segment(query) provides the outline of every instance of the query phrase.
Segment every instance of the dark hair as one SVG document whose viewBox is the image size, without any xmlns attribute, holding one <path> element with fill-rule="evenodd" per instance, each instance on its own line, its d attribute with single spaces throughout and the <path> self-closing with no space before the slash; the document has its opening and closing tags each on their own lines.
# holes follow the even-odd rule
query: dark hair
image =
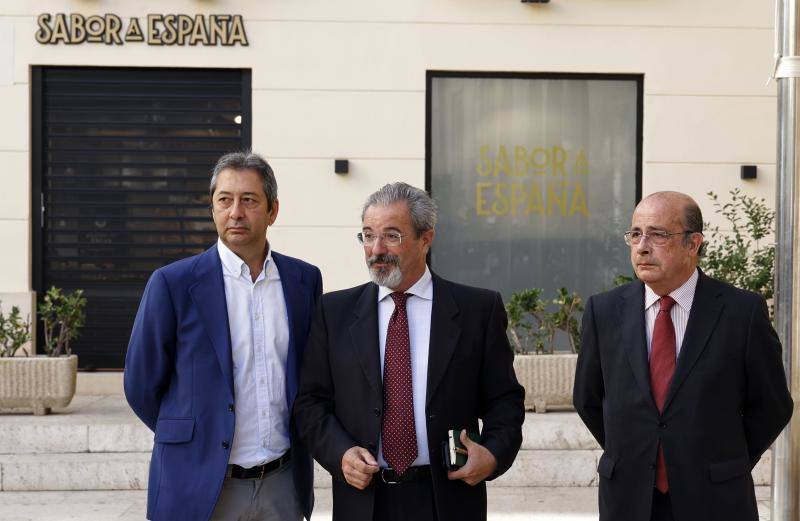
<svg viewBox="0 0 800 521">
<path fill-rule="evenodd" d="M 701 210 L 694 200 L 690 200 L 686 205 L 684 209 L 684 230 L 694 233 L 702 233 L 704 224 Z M 705 253 L 707 244 L 704 240 L 698 249 L 698 257 L 702 257 Z M 684 245 L 688 245 L 688 234 L 685 234 L 683 240 Z"/>
<path fill-rule="evenodd" d="M 277 199 L 277 183 L 272 169 L 267 162 L 262 156 L 248 149 L 246 150 L 228 153 L 220 157 L 213 169 L 209 189 L 209 194 L 212 199 L 216 186 L 218 176 L 223 170 L 230 169 L 237 171 L 246 170 L 256 171 L 262 179 L 264 192 L 267 199 L 267 208 L 271 211 L 274 203 Z"/>
<path fill-rule="evenodd" d="M 424 232 L 435 228 L 437 220 L 437 208 L 435 203 L 425 191 L 402 182 L 395 182 L 384 186 L 369 196 L 363 206 L 361 215 L 362 223 L 367 209 L 371 206 L 376 205 L 387 206 L 399 202 L 406 202 L 415 231 L 418 237 Z"/>
</svg>

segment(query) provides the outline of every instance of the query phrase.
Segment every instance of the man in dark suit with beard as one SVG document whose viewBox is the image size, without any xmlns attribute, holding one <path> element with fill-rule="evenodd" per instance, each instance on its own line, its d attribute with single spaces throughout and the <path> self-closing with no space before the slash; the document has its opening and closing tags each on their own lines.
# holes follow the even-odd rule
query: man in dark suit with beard
<svg viewBox="0 0 800 521">
<path fill-rule="evenodd" d="M 333 475 L 333 519 L 347 521 L 379 521 L 485 520 L 487 511 L 485 481 L 499 476 L 510 467 L 521 444 L 524 390 L 517 382 L 512 365 L 513 355 L 506 336 L 506 316 L 499 293 L 461 285 L 442 279 L 429 271 L 425 259 L 435 235 L 436 209 L 428 194 L 403 183 L 388 184 L 368 198 L 363 210 L 361 240 L 373 282 L 323 296 L 310 331 L 294 415 L 300 434 L 315 458 Z M 460 434 L 469 456 L 465 466 L 448 474 L 443 465 L 442 443 L 447 440 L 449 428 L 479 432 L 479 418 L 483 422 L 478 443 Z"/>
<path fill-rule="evenodd" d="M 692 198 L 677 192 L 658 192 L 643 199 L 634 211 L 631 228 L 625 235 L 637 281 L 589 298 L 583 318 L 582 341 L 574 387 L 574 403 L 577 411 L 604 451 L 598 466 L 600 521 L 678 520 L 683 521 L 757 521 L 758 515 L 751 470 L 789 420 L 793 408 L 781 360 L 781 345 L 771 324 L 764 299 L 756 294 L 736 288 L 704 275 L 696 266 L 703 247 L 702 214 Z"/>
</svg>

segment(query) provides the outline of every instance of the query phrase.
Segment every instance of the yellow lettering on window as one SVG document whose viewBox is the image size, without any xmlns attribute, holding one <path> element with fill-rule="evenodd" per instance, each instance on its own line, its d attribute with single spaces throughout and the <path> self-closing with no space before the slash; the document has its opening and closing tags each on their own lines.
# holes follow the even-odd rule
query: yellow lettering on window
<svg viewBox="0 0 800 521">
<path fill-rule="evenodd" d="M 492 206 L 492 211 L 494 214 L 499 216 L 507 214 L 509 210 L 509 203 L 507 195 L 508 183 L 503 182 L 499 183 L 496 183 L 494 187 L 494 191 L 496 199 Z"/>
<path fill-rule="evenodd" d="M 573 174 L 580 174 L 584 175 L 589 173 L 588 163 L 586 155 L 583 149 L 580 149 L 578 154 L 576 160 L 575 164 L 573 168 Z"/>
<path fill-rule="evenodd" d="M 554 206 L 558 206 L 561 216 L 567 216 L 567 194 L 564 188 L 565 183 L 547 183 L 547 215 L 552 217 Z"/>
<path fill-rule="evenodd" d="M 491 161 L 488 154 L 489 149 L 489 145 L 484 145 L 479 148 L 480 159 L 478 164 L 476 167 L 476 172 L 480 177 L 485 177 L 491 174 L 492 170 L 490 169 L 492 168 Z"/>
<path fill-rule="evenodd" d="M 506 150 L 505 146 L 501 145 L 499 147 L 497 156 L 495 160 L 494 174 L 495 178 L 499 173 L 503 173 L 507 176 L 511 175 L 510 174 L 510 168 L 507 150 Z"/>
<path fill-rule="evenodd" d="M 575 183 L 570 205 L 569 216 L 575 215 L 576 213 L 580 213 L 588 218 L 589 214 L 587 204 L 586 195 L 583 188 L 582 183 Z"/>
<path fill-rule="evenodd" d="M 491 215 L 489 210 L 485 207 L 487 202 L 483 194 L 483 191 L 491 186 L 491 182 L 480 182 L 476 184 L 476 215 L 486 216 Z"/>
<path fill-rule="evenodd" d="M 544 214 L 544 210 L 542 196 L 540 187 L 538 183 L 531 183 L 529 191 L 527 205 L 525 213 L 526 215 L 530 215 L 532 213 L 536 213 L 543 216 Z"/>
</svg>

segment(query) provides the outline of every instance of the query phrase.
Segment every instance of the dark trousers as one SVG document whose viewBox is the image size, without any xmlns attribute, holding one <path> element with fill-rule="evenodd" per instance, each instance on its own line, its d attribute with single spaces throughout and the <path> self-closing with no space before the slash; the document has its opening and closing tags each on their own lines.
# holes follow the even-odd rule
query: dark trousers
<svg viewBox="0 0 800 521">
<path fill-rule="evenodd" d="M 437 517 L 433 495 L 432 482 L 430 476 L 419 480 L 404 483 L 390 484 L 383 483 L 379 474 L 375 474 L 375 486 L 376 488 L 373 521 L 437 521 Z"/>
<path fill-rule="evenodd" d="M 674 521 L 671 501 L 669 493 L 663 494 L 654 488 L 653 493 L 652 511 L 651 516 L 651 521 Z"/>
</svg>

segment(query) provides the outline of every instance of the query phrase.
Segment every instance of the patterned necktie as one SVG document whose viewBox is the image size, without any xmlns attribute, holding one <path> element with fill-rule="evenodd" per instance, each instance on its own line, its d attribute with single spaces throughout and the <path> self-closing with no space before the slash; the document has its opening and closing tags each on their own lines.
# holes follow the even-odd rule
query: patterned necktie
<svg viewBox="0 0 800 521">
<path fill-rule="evenodd" d="M 382 447 L 384 459 L 398 474 L 402 474 L 418 456 L 414 417 L 412 378 L 409 332 L 406 304 L 409 294 L 393 292 L 391 296 L 396 306 L 388 323 L 384 360 L 383 389 L 384 412 L 382 428 Z"/>
<path fill-rule="evenodd" d="M 660 300 L 660 308 L 654 326 L 651 344 L 650 365 L 650 376 L 651 390 L 656 404 L 660 412 L 662 412 L 671 380 L 675 370 L 676 362 L 676 339 L 674 327 L 670 314 L 671 307 L 676 303 L 670 296 L 663 296 Z M 659 442 L 656 470 L 655 486 L 662 493 L 666 493 L 669 488 L 662 444 Z"/>
</svg>

